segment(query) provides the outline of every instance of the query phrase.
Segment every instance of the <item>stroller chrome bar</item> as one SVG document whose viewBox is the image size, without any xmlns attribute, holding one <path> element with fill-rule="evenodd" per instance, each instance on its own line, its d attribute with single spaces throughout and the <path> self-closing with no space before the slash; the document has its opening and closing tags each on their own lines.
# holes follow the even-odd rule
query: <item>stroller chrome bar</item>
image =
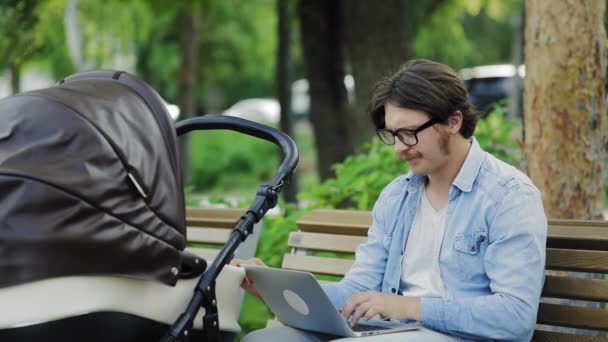
<svg viewBox="0 0 608 342">
<path fill-rule="evenodd" d="M 186 309 L 175 322 L 161 341 L 189 340 L 188 331 L 192 329 L 194 317 L 201 307 L 205 307 L 205 314 L 203 318 L 203 336 L 206 341 L 219 341 L 219 327 L 215 289 L 215 280 L 222 269 L 232 257 L 237 247 L 252 233 L 253 227 L 265 214 L 269 210 L 276 205 L 279 193 L 284 185 L 288 183 L 295 170 L 299 159 L 297 148 L 293 140 L 286 134 L 276 129 L 247 120 L 233 117 L 207 116 L 187 119 L 176 123 L 177 136 L 196 130 L 232 130 L 269 141 L 280 147 L 283 154 L 283 159 L 277 173 L 268 185 L 261 186 L 258 190 L 254 201 L 232 232 L 228 241 L 198 282 L 191 300 Z"/>
</svg>

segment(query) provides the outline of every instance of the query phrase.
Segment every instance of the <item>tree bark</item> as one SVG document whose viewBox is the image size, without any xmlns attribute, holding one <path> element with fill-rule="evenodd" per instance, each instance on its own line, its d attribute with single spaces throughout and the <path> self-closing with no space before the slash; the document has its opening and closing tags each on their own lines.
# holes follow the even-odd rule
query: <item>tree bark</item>
<svg viewBox="0 0 608 342">
<path fill-rule="evenodd" d="M 191 6 L 183 5 L 179 17 L 180 22 L 179 39 L 179 45 L 181 56 L 181 62 L 179 70 L 177 103 L 180 109 L 182 119 L 196 116 L 196 95 L 199 57 L 199 28 L 200 16 L 196 5 Z M 191 184 L 191 174 L 190 140 L 188 134 L 179 138 L 179 147 L 180 161 L 183 185 L 187 186 Z"/>
<path fill-rule="evenodd" d="M 525 120 L 525 141 L 524 156 L 528 174 L 543 195 L 543 202 L 547 216 L 551 218 L 584 219 L 601 219 L 604 205 L 604 166 L 606 138 L 605 130 L 606 38 L 604 24 L 605 2 L 592 0 L 571 1 L 565 0 L 546 1 L 542 0 L 527 0 L 526 5 L 525 58 L 526 68 L 524 106 Z M 549 327 L 552 331 L 573 332 L 571 328 Z M 569 300 L 551 299 L 552 303 L 574 303 Z M 594 279 L 602 276 L 597 274 L 585 274 Z M 597 303 L 585 303 L 590 307 L 598 308 Z"/>
<path fill-rule="evenodd" d="M 374 136 L 374 128 L 371 120 L 367 114 L 367 104 L 371 96 L 373 88 L 378 81 L 398 70 L 401 65 L 410 58 L 410 37 L 406 23 L 408 16 L 407 0 L 388 0 L 377 6 L 371 11 L 369 1 L 365 0 L 349 0 L 344 2 L 344 14 L 346 50 L 355 82 L 355 96 L 353 105 L 350 111 L 349 128 L 353 134 L 353 142 L 357 151 Z"/>
<path fill-rule="evenodd" d="M 293 127 L 293 117 L 291 107 L 291 85 L 293 77 L 292 52 L 291 53 L 292 43 L 292 39 L 291 24 L 293 15 L 291 6 L 289 0 L 277 0 L 278 26 L 277 70 L 276 73 L 277 77 L 276 82 L 278 98 L 281 109 L 280 127 L 283 132 L 292 137 L 294 132 Z M 294 174 L 290 183 L 285 186 L 283 190 L 284 199 L 288 202 L 293 203 L 297 203 L 296 195 L 298 190 L 297 174 Z"/>
<path fill-rule="evenodd" d="M 10 76 L 11 90 L 13 95 L 18 94 L 21 90 L 21 66 L 15 63 L 11 63 L 10 66 Z"/>
<path fill-rule="evenodd" d="M 297 8 L 300 23 L 303 55 L 307 78 L 309 83 L 311 120 L 314 128 L 315 145 L 318 155 L 318 169 L 321 181 L 335 175 L 330 166 L 343 161 L 345 157 L 354 152 L 351 133 L 352 125 L 347 114 L 347 97 L 344 82 L 344 69 L 342 7 L 342 1 L 308 0 L 299 0 Z"/>
<path fill-rule="evenodd" d="M 528 175 L 543 194 L 543 202 L 548 218 L 584 219 L 601 218 L 604 205 L 604 165 L 606 140 L 605 125 L 606 110 L 605 97 L 606 71 L 606 37 L 604 25 L 605 2 L 593 0 L 570 1 L 566 0 L 527 0 L 526 5 L 525 59 L 526 67 L 524 110 L 526 114 L 525 129 L 525 158 Z"/>
</svg>

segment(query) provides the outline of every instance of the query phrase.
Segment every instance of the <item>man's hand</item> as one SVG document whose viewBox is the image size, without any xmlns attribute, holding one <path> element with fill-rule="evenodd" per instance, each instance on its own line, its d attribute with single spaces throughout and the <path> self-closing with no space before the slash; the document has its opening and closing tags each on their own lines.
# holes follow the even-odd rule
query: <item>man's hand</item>
<svg viewBox="0 0 608 342">
<path fill-rule="evenodd" d="M 252 258 L 247 260 L 236 259 L 232 259 L 229 264 L 230 265 L 239 267 L 244 264 L 248 264 L 267 267 L 260 259 L 256 258 Z M 241 286 L 245 291 L 254 296 L 258 298 L 262 298 L 261 297 L 258 292 L 255 288 L 253 281 L 246 276 L 241 283 Z"/>
<path fill-rule="evenodd" d="M 374 291 L 365 291 L 354 295 L 350 297 L 344 306 L 342 312 L 343 317 L 347 320 L 352 316 L 350 322 L 351 326 L 356 325 L 357 321 L 361 318 L 368 320 L 379 314 L 395 320 L 410 319 L 420 320 L 421 316 L 420 301 L 420 297 L 409 297 L 400 295 L 386 294 Z"/>
</svg>

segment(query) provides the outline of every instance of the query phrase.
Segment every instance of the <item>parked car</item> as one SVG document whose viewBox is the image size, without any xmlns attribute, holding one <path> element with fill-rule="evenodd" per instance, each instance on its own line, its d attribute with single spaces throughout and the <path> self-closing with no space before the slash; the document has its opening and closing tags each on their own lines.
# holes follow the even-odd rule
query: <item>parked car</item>
<svg viewBox="0 0 608 342">
<path fill-rule="evenodd" d="M 459 73 L 462 78 L 469 93 L 470 98 L 475 107 L 481 111 L 486 115 L 492 111 L 494 104 L 502 100 L 516 101 L 515 105 L 508 108 L 517 108 L 513 116 L 521 119 L 523 111 L 522 101 L 523 91 L 523 80 L 525 76 L 525 65 L 520 65 L 517 69 L 514 65 L 508 64 L 500 65 L 488 65 L 462 69 Z M 511 112 L 506 114 L 510 116 Z"/>
<path fill-rule="evenodd" d="M 223 115 L 232 116 L 241 118 L 261 123 L 270 123 L 275 124 L 279 122 L 280 118 L 280 105 L 276 99 L 270 98 L 253 98 L 249 99 L 245 99 L 237 102 L 222 113 Z"/>
<path fill-rule="evenodd" d="M 224 111 L 222 115 L 234 116 L 262 123 L 278 123 L 280 119 L 280 104 L 275 98 L 251 98 L 239 101 Z M 308 119 L 310 115 L 310 104 L 309 83 L 307 79 L 298 79 L 293 82 L 291 88 L 291 106 L 293 117 L 297 120 Z M 351 104 L 354 99 L 354 78 L 350 75 L 346 75 L 344 79 L 345 87 L 347 91 L 348 100 Z"/>
</svg>

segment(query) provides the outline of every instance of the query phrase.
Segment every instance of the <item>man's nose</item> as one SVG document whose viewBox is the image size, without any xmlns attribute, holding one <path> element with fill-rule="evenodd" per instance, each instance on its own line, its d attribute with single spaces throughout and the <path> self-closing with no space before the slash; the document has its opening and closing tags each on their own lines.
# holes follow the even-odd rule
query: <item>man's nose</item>
<svg viewBox="0 0 608 342">
<path fill-rule="evenodd" d="M 395 139 L 395 143 L 393 146 L 394 152 L 398 154 L 399 154 L 410 149 L 412 147 L 403 143 L 400 139 L 396 138 Z"/>
</svg>

